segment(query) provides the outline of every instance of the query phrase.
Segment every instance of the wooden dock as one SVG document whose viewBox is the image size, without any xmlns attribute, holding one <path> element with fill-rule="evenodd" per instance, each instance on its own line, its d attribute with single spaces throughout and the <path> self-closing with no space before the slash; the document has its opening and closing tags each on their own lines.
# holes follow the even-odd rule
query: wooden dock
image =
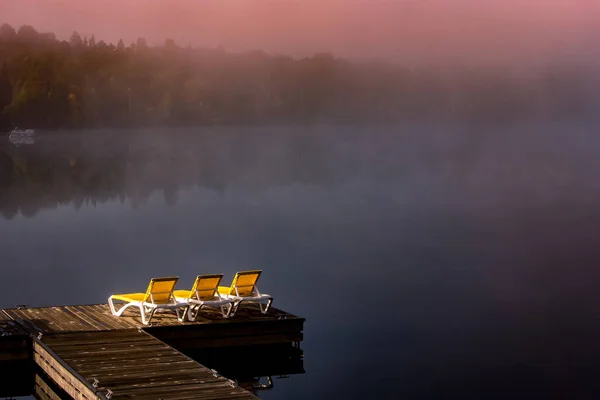
<svg viewBox="0 0 600 400">
<path fill-rule="evenodd" d="M 38 398 L 49 399 L 69 397 L 76 399 L 255 399 L 256 396 L 216 370 L 206 367 L 187 355 L 204 350 L 232 346 L 296 346 L 301 341 L 304 319 L 273 308 L 266 314 L 262 315 L 256 305 L 242 305 L 234 317 L 224 320 L 219 312 L 203 311 L 196 322 L 179 322 L 173 312 L 156 312 L 152 326 L 142 325 L 140 316 L 132 312 L 119 317 L 112 316 L 106 304 L 95 305 L 5 309 L 0 311 L 0 356 L 12 363 L 19 360 L 28 364 L 30 372 L 31 392 Z M 240 357 L 239 362 L 244 363 L 246 359 Z M 0 396 L 16 395 L 0 393 Z"/>
</svg>

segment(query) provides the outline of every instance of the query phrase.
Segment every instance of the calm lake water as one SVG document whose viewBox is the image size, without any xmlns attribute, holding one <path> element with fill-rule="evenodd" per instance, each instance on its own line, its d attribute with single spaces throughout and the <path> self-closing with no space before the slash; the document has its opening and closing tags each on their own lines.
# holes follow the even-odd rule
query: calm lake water
<svg viewBox="0 0 600 400">
<path fill-rule="evenodd" d="M 570 123 L 532 124 L 505 127 L 424 125 L 400 127 L 325 127 L 214 128 L 42 133 L 33 144 L 15 146 L 4 139 L 0 146 L 0 307 L 101 303 L 112 293 L 143 290 L 152 276 L 179 275 L 182 286 L 201 273 L 223 272 L 228 282 L 237 270 L 262 268 L 261 289 L 275 297 L 274 306 L 306 318 L 303 347 L 305 373 L 274 380 L 273 390 L 258 392 L 263 399 L 348 398 L 500 398 L 513 397 L 593 398 L 600 389 L 597 376 L 600 365 L 600 142 L 597 126 Z"/>
</svg>

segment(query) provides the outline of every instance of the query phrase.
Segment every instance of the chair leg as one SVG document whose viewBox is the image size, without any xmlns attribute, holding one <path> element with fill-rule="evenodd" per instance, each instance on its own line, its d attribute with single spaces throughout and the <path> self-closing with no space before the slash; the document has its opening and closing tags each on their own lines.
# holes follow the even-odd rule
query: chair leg
<svg viewBox="0 0 600 400">
<path fill-rule="evenodd" d="M 229 303 L 225 304 L 220 306 L 220 307 L 222 315 L 225 318 L 229 318 L 232 308 L 232 303 Z"/>
<path fill-rule="evenodd" d="M 194 321 L 195 319 L 195 315 L 193 313 L 193 309 L 196 307 L 193 305 L 189 305 L 188 308 L 187 312 L 188 314 L 188 321 Z"/>
<path fill-rule="evenodd" d="M 110 308 L 110 312 L 113 316 L 114 315 L 118 312 L 115 311 L 115 306 L 112 301 L 112 297 L 111 295 L 108 299 L 108 308 Z"/>
<path fill-rule="evenodd" d="M 131 302 L 124 305 L 118 310 L 116 310 L 112 297 L 109 297 L 108 302 L 109 307 L 111 311 L 111 314 L 115 316 L 119 316 L 128 308 L 132 306 L 139 306 L 139 303 Z"/>
<path fill-rule="evenodd" d="M 233 312 L 234 314 L 237 313 L 238 310 L 240 305 L 241 305 L 242 301 L 241 300 L 237 302 L 234 305 L 234 310 Z"/>
<path fill-rule="evenodd" d="M 233 304 L 232 309 L 230 312 L 230 316 L 234 316 L 236 313 L 241 302 L 241 300 L 235 300 Z"/>
<path fill-rule="evenodd" d="M 199 316 L 200 311 L 203 306 L 203 304 L 197 305 L 199 304 L 197 304 L 193 306 L 195 312 L 192 315 L 192 308 L 190 308 L 190 312 L 189 315 L 192 319 L 190 320 L 195 321 L 196 321 L 198 314 Z"/>
<path fill-rule="evenodd" d="M 177 307 L 176 312 L 179 322 L 185 322 L 185 318 L 188 313 L 189 305 L 185 305 L 181 314 L 180 316 L 180 308 L 178 308 Z"/>
<path fill-rule="evenodd" d="M 146 319 L 146 314 L 145 309 L 142 303 L 141 305 L 140 303 L 139 308 L 141 316 L 142 322 L 145 325 L 149 324 L 148 323 Z"/>
<path fill-rule="evenodd" d="M 108 304 L 112 315 L 116 315 L 115 307 L 114 306 L 112 297 L 111 295 L 108 299 Z"/>
<path fill-rule="evenodd" d="M 144 324 L 150 324 L 150 322 L 153 316 L 157 309 L 155 306 L 154 308 L 152 308 L 150 312 L 146 323 Z"/>
<path fill-rule="evenodd" d="M 263 302 L 260 302 L 259 305 L 260 308 L 262 313 L 265 314 L 267 313 L 273 301 L 273 298 L 269 298 L 267 303 L 263 310 Z"/>
</svg>

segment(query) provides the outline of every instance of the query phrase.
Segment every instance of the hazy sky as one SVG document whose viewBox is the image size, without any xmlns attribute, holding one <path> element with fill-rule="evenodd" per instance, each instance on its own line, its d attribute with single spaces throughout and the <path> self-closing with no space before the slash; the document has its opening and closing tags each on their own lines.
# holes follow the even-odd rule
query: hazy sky
<svg viewBox="0 0 600 400">
<path fill-rule="evenodd" d="M 401 61 L 421 63 L 436 62 L 492 62 L 537 61 L 550 57 L 598 56 L 600 15 L 600 2 L 593 0 L 309 0 L 0 0 L 0 22 L 7 22 L 13 25 L 30 24 L 42 31 L 51 31 L 66 39 L 75 29 L 83 35 L 95 34 L 97 38 L 113 42 L 122 37 L 128 43 L 140 36 L 146 37 L 150 43 L 162 43 L 167 36 L 179 43 L 214 47 L 222 44 L 227 50 L 242 50 L 260 48 L 266 51 L 301 55 L 327 50 L 343 56 L 390 57 Z"/>
</svg>

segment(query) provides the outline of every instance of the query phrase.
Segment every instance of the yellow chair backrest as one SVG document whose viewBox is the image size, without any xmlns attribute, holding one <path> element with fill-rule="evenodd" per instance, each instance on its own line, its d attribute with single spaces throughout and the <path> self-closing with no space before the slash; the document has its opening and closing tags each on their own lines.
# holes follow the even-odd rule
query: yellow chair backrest
<svg viewBox="0 0 600 400">
<path fill-rule="evenodd" d="M 234 295 L 245 297 L 250 296 L 254 293 L 255 287 L 258 280 L 262 271 L 260 270 L 250 270 L 246 271 L 241 271 L 236 274 L 233 280 L 231 285 L 229 294 Z"/>
<path fill-rule="evenodd" d="M 218 287 L 221 280 L 224 274 L 206 274 L 197 276 L 194 284 L 190 292 L 190 298 L 204 301 L 208 300 L 212 300 L 218 292 Z"/>
<path fill-rule="evenodd" d="M 173 291 L 177 282 L 179 278 L 177 277 L 166 277 L 164 278 L 155 278 L 151 279 L 150 283 L 146 292 L 144 301 L 149 301 L 156 304 L 164 304 L 170 302 L 173 297 Z"/>
</svg>

